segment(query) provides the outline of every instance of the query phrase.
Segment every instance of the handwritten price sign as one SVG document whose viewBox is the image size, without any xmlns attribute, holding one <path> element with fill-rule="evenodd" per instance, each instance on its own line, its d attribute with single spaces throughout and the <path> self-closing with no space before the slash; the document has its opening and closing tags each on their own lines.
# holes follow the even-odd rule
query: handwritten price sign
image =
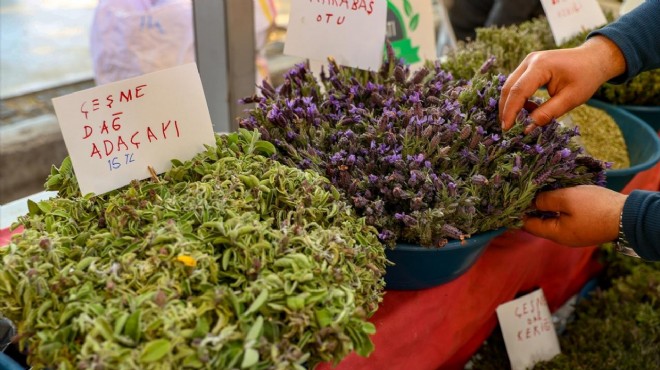
<svg viewBox="0 0 660 370">
<path fill-rule="evenodd" d="M 585 30 L 589 30 L 604 25 L 607 21 L 601 8 L 597 0 L 541 0 L 542 5 L 550 26 L 556 44 L 560 45 L 577 34 Z"/>
<path fill-rule="evenodd" d="M 532 367 L 536 362 L 548 360 L 560 353 L 560 349 L 558 340 L 547 303 L 541 288 L 531 293 L 497 307 L 497 313 L 511 365 L 512 370 L 524 370 Z"/>
<path fill-rule="evenodd" d="M 293 0 L 291 6 L 290 19 L 288 27 L 284 53 L 320 61 L 324 61 L 329 57 L 333 57 L 339 64 L 364 69 L 376 70 L 380 67 L 383 57 L 383 48 L 386 35 L 385 30 L 386 26 L 387 0 Z"/>
<path fill-rule="evenodd" d="M 205 144 L 212 146 L 215 142 L 213 129 L 196 65 L 192 63 L 101 86 L 53 99 L 53 103 L 63 135 L 82 193 L 100 194 L 122 187 L 134 179 L 143 179 L 150 176 L 149 165 L 159 174 L 170 168 L 172 159 L 187 160 L 203 150 Z"/>
</svg>

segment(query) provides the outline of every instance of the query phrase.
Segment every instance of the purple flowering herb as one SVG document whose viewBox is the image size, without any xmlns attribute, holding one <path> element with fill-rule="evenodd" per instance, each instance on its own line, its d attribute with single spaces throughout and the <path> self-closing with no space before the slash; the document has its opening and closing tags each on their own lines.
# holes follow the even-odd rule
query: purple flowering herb
<svg viewBox="0 0 660 370">
<path fill-rule="evenodd" d="M 244 101 L 258 103 L 238 120 L 241 128 L 256 129 L 279 150 L 274 158 L 284 163 L 321 172 L 366 219 L 367 223 L 376 227 L 381 241 L 391 247 L 399 240 L 437 247 L 457 237 L 456 229 L 463 236 L 504 226 L 519 226 L 523 212 L 539 190 L 590 183 L 603 184 L 605 164 L 584 155 L 571 139 L 580 133 L 559 126 L 554 122 L 527 135 L 521 133 L 530 120 L 527 112 L 521 112 L 519 124 L 504 134 L 497 118 L 497 101 L 506 76 L 477 75 L 471 80 L 455 80 L 438 63 L 410 75 L 410 68 L 394 57 L 388 45 L 388 58 L 379 71 L 367 72 L 340 66 L 332 59 L 318 81 L 304 64 L 297 65 L 284 76 L 284 82 L 276 89 L 267 84 L 260 87 L 263 98 L 248 97 Z"/>
</svg>

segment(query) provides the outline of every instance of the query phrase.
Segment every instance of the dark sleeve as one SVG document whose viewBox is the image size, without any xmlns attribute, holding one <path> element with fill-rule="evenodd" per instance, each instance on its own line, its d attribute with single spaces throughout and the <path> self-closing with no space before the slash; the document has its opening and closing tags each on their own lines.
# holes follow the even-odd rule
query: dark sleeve
<svg viewBox="0 0 660 370">
<path fill-rule="evenodd" d="M 624 234 L 630 245 L 641 258 L 651 261 L 660 261 L 660 192 L 655 192 L 639 190 L 631 192 L 624 205 L 622 217 L 622 222 Z"/>
<path fill-rule="evenodd" d="M 660 67 L 660 0 L 648 0 L 603 28 L 590 33 L 588 37 L 596 35 L 602 35 L 610 39 L 621 49 L 626 61 L 626 72 L 610 81 L 612 83 L 622 83 L 642 72 Z"/>
</svg>

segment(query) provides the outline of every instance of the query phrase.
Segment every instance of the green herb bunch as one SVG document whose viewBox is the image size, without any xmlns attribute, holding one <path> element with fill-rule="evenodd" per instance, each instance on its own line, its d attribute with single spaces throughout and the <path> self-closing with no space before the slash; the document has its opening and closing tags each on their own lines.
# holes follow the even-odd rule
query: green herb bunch
<svg viewBox="0 0 660 370">
<path fill-rule="evenodd" d="M 420 69 L 413 73 L 391 54 L 379 71 L 363 71 L 342 67 L 331 60 L 319 83 L 304 63 L 286 73 L 284 84 L 276 90 L 266 82 L 262 87 L 263 96 L 245 99 L 257 103 L 239 123 L 242 127 L 261 130 L 263 137 L 278 148 L 277 159 L 289 165 L 317 171 L 330 179 L 368 224 L 378 228 L 380 240 L 390 246 L 400 241 L 441 248 L 451 239 L 464 239 L 475 233 L 519 225 L 523 214 L 539 190 L 588 183 L 604 183 L 604 163 L 582 155 L 582 148 L 570 140 L 579 132 L 562 128 L 555 122 L 524 136 L 522 132 L 529 123 L 526 111 L 519 118 L 520 124 L 503 133 L 498 118 L 497 103 L 504 76 L 487 74 L 488 62 L 472 80 L 455 80 L 438 64 Z"/>
<path fill-rule="evenodd" d="M 34 369 L 305 369 L 325 361 L 337 362 L 352 351 L 366 356 L 374 349 L 369 336 L 375 329 L 368 321 L 382 298 L 386 260 L 376 232 L 345 203 L 328 181 L 315 173 L 291 168 L 266 157 L 275 154 L 272 144 L 259 140 L 259 134 L 244 130 L 216 138 L 218 144 L 186 162 L 173 161 L 173 167 L 155 182 L 144 180 L 101 196 L 80 196 L 68 158 L 48 179 L 48 190 L 59 190 L 59 197 L 30 205 L 30 212 L 18 221 L 26 229 L 0 251 L 0 313 L 17 324 L 20 343 Z"/>
<path fill-rule="evenodd" d="M 519 65 L 528 54 L 535 51 L 553 48 L 554 43 L 547 19 L 543 16 L 518 24 L 500 27 L 490 27 L 476 28 L 476 40 L 459 42 L 456 48 L 450 51 L 442 62 L 442 68 L 450 72 L 456 79 L 470 79 L 491 56 L 495 58 L 491 73 L 509 74 Z"/>
</svg>

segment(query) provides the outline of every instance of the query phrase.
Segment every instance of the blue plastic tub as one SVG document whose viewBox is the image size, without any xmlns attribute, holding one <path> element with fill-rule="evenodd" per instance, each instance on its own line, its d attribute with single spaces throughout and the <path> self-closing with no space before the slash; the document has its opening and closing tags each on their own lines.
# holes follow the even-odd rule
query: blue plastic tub
<svg viewBox="0 0 660 370">
<path fill-rule="evenodd" d="M 392 249 L 386 248 L 386 257 L 396 265 L 386 267 L 385 281 L 387 290 L 416 290 L 428 288 L 448 282 L 460 276 L 467 271 L 478 259 L 492 240 L 504 232 L 506 228 L 502 228 L 472 236 L 464 241 L 462 245 L 460 241 L 452 241 L 440 248 L 430 248 L 417 245 L 399 243 Z"/>
<path fill-rule="evenodd" d="M 18 363 L 8 356 L 1 352 L 0 353 L 0 369 L 3 370 L 24 370 L 26 369 L 18 364 Z"/>
<path fill-rule="evenodd" d="M 607 188 L 617 191 L 621 191 L 636 174 L 652 167 L 660 161 L 660 139 L 657 133 L 646 123 L 640 118 L 618 106 L 616 106 L 596 100 L 590 100 L 587 105 L 597 108 L 605 110 L 614 120 L 621 130 L 628 149 L 631 167 L 623 169 L 612 169 L 606 171 L 607 179 Z"/>
<path fill-rule="evenodd" d="M 640 118 L 648 124 L 649 124 L 654 131 L 660 131 L 660 106 L 647 106 L 625 105 L 617 105 L 617 107 L 621 108 L 635 115 Z"/>
</svg>

